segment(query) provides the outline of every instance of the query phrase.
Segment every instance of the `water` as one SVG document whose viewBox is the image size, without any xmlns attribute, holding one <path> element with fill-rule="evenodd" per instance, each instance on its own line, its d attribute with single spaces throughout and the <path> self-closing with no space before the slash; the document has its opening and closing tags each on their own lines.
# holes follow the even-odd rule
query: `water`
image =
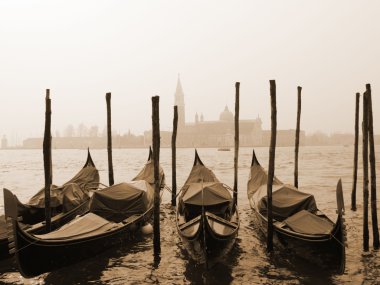
<svg viewBox="0 0 380 285">
<path fill-rule="evenodd" d="M 327 214 L 333 221 L 336 217 L 335 187 L 338 179 L 342 177 L 346 208 L 346 221 L 348 233 L 347 261 L 345 275 L 336 275 L 325 272 L 306 262 L 281 252 L 276 251 L 270 256 L 265 253 L 265 242 L 256 227 L 246 196 L 246 188 L 252 152 L 252 148 L 241 148 L 239 159 L 239 193 L 238 200 L 241 223 L 238 237 L 230 255 L 211 269 L 207 270 L 191 261 L 183 247 L 175 226 L 175 211 L 170 205 L 170 195 L 167 191 L 163 197 L 161 216 L 161 243 L 162 253 L 160 263 L 153 260 L 152 237 L 137 237 L 118 248 L 111 249 L 97 256 L 68 267 L 30 279 L 24 279 L 9 261 L 0 262 L 0 282 L 8 284 L 193 284 L 380 284 L 380 253 L 373 250 L 369 256 L 362 257 L 362 171 L 358 173 L 357 203 L 358 207 L 357 213 L 350 211 L 350 198 L 352 183 L 353 147 L 301 147 L 299 159 L 299 184 L 301 190 L 315 195 L 319 208 Z M 44 185 L 42 150 L 0 150 L 0 187 L 9 187 L 24 203 Z M 129 181 L 140 170 L 148 155 L 148 149 L 113 149 L 115 182 Z M 83 166 L 86 158 L 86 150 L 53 150 L 53 180 L 55 184 L 61 184 L 70 178 Z M 219 179 L 231 186 L 233 185 L 233 152 L 219 152 L 215 149 L 199 149 L 200 156 L 204 163 L 213 170 Z M 284 182 L 293 183 L 294 148 L 277 148 L 275 173 Z M 183 184 L 192 166 L 194 154 L 194 149 L 177 149 L 177 185 Z M 106 150 L 92 150 L 92 157 L 100 172 L 101 181 L 107 183 L 108 179 Z M 171 149 L 161 149 L 161 163 L 165 171 L 167 184 L 171 186 Z M 268 148 L 257 148 L 256 153 L 259 160 L 265 168 L 268 163 Z M 380 154 L 377 150 L 377 173 L 380 173 Z M 3 199 L 1 190 L 0 197 L 0 213 L 3 213 Z"/>
</svg>

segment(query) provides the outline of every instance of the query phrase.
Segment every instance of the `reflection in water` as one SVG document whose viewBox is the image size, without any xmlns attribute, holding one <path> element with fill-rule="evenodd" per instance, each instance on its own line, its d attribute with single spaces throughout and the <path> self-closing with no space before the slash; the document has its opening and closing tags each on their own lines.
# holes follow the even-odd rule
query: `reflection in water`
<svg viewBox="0 0 380 285">
<path fill-rule="evenodd" d="M 232 248 L 228 255 L 222 260 L 215 264 L 210 268 L 207 269 L 204 264 L 199 264 L 192 260 L 184 248 L 183 251 L 185 259 L 185 270 L 184 275 L 188 281 L 192 284 L 231 284 L 233 280 L 232 272 L 232 268 L 236 265 L 238 258 L 241 252 L 239 245 L 239 239 L 237 239 L 235 244 Z"/>
<path fill-rule="evenodd" d="M 70 266 L 54 271 L 50 273 L 46 274 L 45 280 L 45 284 L 57 285 L 76 284 L 86 284 L 94 280 L 99 280 L 104 270 L 108 264 L 110 257 L 114 254 L 114 250 L 110 250 L 103 253 Z"/>
</svg>

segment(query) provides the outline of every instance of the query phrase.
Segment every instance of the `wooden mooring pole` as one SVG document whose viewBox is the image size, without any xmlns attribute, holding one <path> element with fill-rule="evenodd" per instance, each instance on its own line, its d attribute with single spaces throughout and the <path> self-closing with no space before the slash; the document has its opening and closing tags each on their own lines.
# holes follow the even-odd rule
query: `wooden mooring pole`
<svg viewBox="0 0 380 285">
<path fill-rule="evenodd" d="M 46 88 L 46 96 L 45 101 L 46 105 L 45 118 L 45 125 L 43 145 L 44 170 L 45 180 L 45 222 L 46 232 L 50 232 L 51 228 L 51 223 L 50 190 L 52 182 L 52 161 L 51 140 L 52 142 L 51 133 L 51 107 L 50 90 Z"/>
<path fill-rule="evenodd" d="M 297 189 L 298 187 L 298 163 L 299 143 L 300 126 L 301 106 L 301 95 L 302 87 L 298 86 L 297 88 L 298 94 L 297 114 L 296 132 L 295 143 L 295 159 L 294 178 L 294 185 Z"/>
<path fill-rule="evenodd" d="M 114 183 L 113 163 L 112 160 L 112 142 L 111 113 L 111 93 L 109 92 L 110 93 L 106 93 L 107 113 L 107 142 L 108 162 L 109 185 L 112 186 Z"/>
<path fill-rule="evenodd" d="M 173 129 L 172 138 L 171 142 L 172 154 L 172 197 L 171 202 L 172 206 L 176 206 L 176 196 L 177 190 L 176 171 L 176 140 L 177 136 L 178 116 L 178 107 L 174 105 Z"/>
<path fill-rule="evenodd" d="M 351 210 L 355 211 L 357 210 L 356 203 L 356 194 L 357 180 L 358 160 L 358 150 L 359 130 L 359 115 L 360 97 L 360 93 L 356 93 L 356 97 L 355 116 L 355 132 L 354 153 L 354 162 L 353 177 L 353 181 L 351 197 Z"/>
<path fill-rule="evenodd" d="M 368 124 L 369 146 L 369 155 L 371 178 L 371 215 L 372 219 L 373 239 L 373 245 L 374 249 L 379 249 L 379 233 L 377 215 L 376 178 L 376 166 L 375 149 L 374 140 L 373 125 L 372 102 L 371 88 L 370 84 L 366 84 L 366 91 L 368 95 L 367 101 L 368 115 Z"/>
<path fill-rule="evenodd" d="M 271 135 L 269 155 L 268 179 L 267 188 L 267 195 L 268 201 L 267 208 L 268 206 L 267 213 L 268 211 L 267 217 L 268 221 L 267 230 L 267 251 L 269 252 L 273 251 L 273 225 L 272 202 L 272 188 L 274 176 L 275 164 L 275 155 L 276 139 L 277 119 L 276 96 L 276 85 L 275 80 L 270 80 L 270 86 L 271 108 Z"/>
<path fill-rule="evenodd" d="M 155 188 L 154 197 L 154 220 L 153 233 L 154 253 L 155 257 L 159 256 L 161 251 L 160 244 L 160 191 L 159 168 L 159 162 L 160 140 L 159 112 L 159 96 L 153 96 L 152 99 L 152 136 L 154 171 Z"/>
<path fill-rule="evenodd" d="M 368 219 L 368 198 L 369 194 L 368 187 L 368 133 L 368 110 L 367 105 L 368 97 L 368 93 L 364 91 L 363 98 L 363 112 L 362 133 L 362 137 L 363 143 L 362 148 L 363 148 L 362 152 L 363 158 L 363 248 L 364 252 L 369 252 L 369 242 Z"/>
<path fill-rule="evenodd" d="M 239 101 L 240 93 L 239 95 L 240 89 L 240 82 L 236 82 L 235 85 L 235 116 L 234 120 L 235 126 L 234 149 L 234 185 L 233 189 L 234 191 L 233 195 L 234 201 L 234 207 L 238 206 L 237 205 L 238 193 L 238 164 L 239 144 L 239 109 L 240 109 L 239 105 Z"/>
</svg>

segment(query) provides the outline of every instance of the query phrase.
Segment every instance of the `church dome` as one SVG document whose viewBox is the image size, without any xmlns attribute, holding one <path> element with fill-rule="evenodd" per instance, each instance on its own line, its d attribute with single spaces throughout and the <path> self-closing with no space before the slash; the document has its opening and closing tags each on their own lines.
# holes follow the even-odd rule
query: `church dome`
<svg viewBox="0 0 380 285">
<path fill-rule="evenodd" d="M 220 121 L 232 121 L 234 120 L 234 116 L 232 112 L 229 111 L 228 107 L 227 105 L 222 113 L 221 111 L 220 118 L 219 116 Z"/>
</svg>

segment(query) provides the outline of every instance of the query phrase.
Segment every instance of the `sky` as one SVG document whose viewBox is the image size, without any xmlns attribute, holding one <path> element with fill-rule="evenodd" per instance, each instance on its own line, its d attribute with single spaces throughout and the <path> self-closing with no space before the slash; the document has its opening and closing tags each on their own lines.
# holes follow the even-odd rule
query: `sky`
<svg viewBox="0 0 380 285">
<path fill-rule="evenodd" d="M 151 96 L 160 95 L 160 130 L 172 130 L 174 94 L 179 73 L 185 95 L 186 121 L 193 122 L 196 111 L 203 114 L 205 120 L 217 120 L 226 105 L 234 111 L 235 82 L 240 81 L 240 119 L 261 118 L 264 129 L 270 129 L 270 109 L 269 80 L 276 79 L 277 95 L 278 129 L 294 129 L 296 125 L 297 86 L 302 86 L 302 103 L 301 128 L 308 134 L 318 131 L 348 133 L 354 133 L 355 92 L 364 92 L 366 83 L 371 83 L 372 89 L 375 134 L 380 134 L 380 49 L 380 1 L 304 1 L 300 0 L 276 1 L 208 1 L 162 1 L 112 1 L 66 1 L 0 0 L 0 135 L 6 135 L 11 143 L 22 143 L 22 138 L 42 136 L 44 128 L 45 89 L 50 88 L 52 103 L 52 131 L 62 131 L 70 124 L 98 125 L 102 129 L 106 123 L 106 92 L 112 92 L 112 125 L 116 132 L 141 134 L 151 128 Z"/>
</svg>

